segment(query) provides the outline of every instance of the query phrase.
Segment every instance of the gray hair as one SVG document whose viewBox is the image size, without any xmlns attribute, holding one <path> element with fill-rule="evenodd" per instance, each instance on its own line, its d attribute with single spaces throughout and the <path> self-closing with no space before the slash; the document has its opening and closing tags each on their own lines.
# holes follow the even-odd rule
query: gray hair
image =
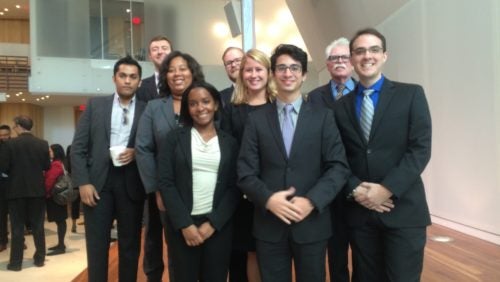
<svg viewBox="0 0 500 282">
<path fill-rule="evenodd" d="M 338 46 L 348 46 L 349 48 L 349 43 L 350 43 L 348 39 L 344 37 L 340 37 L 332 42 L 327 46 L 325 50 L 326 57 L 327 59 L 330 55 L 332 49 Z"/>
</svg>

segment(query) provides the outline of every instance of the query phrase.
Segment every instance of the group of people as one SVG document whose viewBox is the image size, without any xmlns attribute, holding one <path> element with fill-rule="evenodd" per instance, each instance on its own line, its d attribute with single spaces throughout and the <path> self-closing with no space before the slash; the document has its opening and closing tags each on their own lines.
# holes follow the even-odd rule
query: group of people
<svg viewBox="0 0 500 282">
<path fill-rule="evenodd" d="M 48 146 L 47 142 L 34 136 L 31 132 L 33 121 L 29 116 L 19 115 L 13 119 L 14 124 L 13 129 L 18 136 L 11 139 L 11 127 L 7 125 L 0 125 L 0 169 L 1 173 L 0 186 L 0 251 L 6 250 L 8 241 L 7 223 L 10 218 L 11 232 L 11 248 L 10 257 L 7 269 L 14 271 L 22 271 L 23 252 L 27 248 L 23 238 L 28 232 L 33 235 L 34 243 L 36 249 L 33 257 L 35 265 L 39 267 L 44 266 L 45 256 L 59 255 L 65 253 L 66 249 L 64 241 L 67 227 L 66 220 L 68 216 L 68 205 L 54 202 L 52 192 L 57 181 L 66 172 L 67 162 L 65 151 L 61 145 L 55 144 Z M 48 221 L 56 223 L 57 229 L 57 244 L 48 248 L 49 252 L 46 252 L 46 246 L 44 229 L 45 211 Z M 79 216 L 79 203 L 75 200 L 76 216 L 72 215 L 73 221 L 72 232 L 76 232 L 76 225 L 75 221 Z"/>
<path fill-rule="evenodd" d="M 270 57 L 255 48 L 245 52 L 233 46 L 225 50 L 222 59 L 232 86 L 219 92 L 206 81 L 200 64 L 190 55 L 173 49 L 170 41 L 164 36 L 154 37 L 149 44 L 149 57 L 155 67 L 155 74 L 141 81 L 142 71 L 140 64 L 130 57 L 119 59 L 114 66 L 113 79 L 116 89 L 114 95 L 91 98 L 77 126 L 72 145 L 71 160 L 73 183 L 79 188 L 85 219 L 85 230 L 89 281 L 107 281 L 108 252 L 113 219 L 118 224 L 119 281 L 136 281 L 145 201 L 147 205 L 143 267 L 149 281 L 161 281 L 166 266 L 172 281 L 292 281 L 292 264 L 296 281 L 325 281 L 327 249 L 330 279 L 336 281 L 419 281 L 422 270 L 427 225 L 431 222 L 420 175 L 430 158 L 432 122 L 422 86 L 391 81 L 381 72 L 388 57 L 385 37 L 374 28 L 357 31 L 351 41 L 344 38 L 337 39 L 326 48 L 326 65 L 332 80 L 306 95 L 300 91 L 308 70 L 308 54 L 297 46 L 286 44 L 277 46 Z M 352 248 L 352 278 L 348 268 L 348 247 Z M 168 244 L 168 266 L 163 261 L 164 239 Z M 122 147 L 118 156 L 110 156 L 110 148 Z"/>
</svg>

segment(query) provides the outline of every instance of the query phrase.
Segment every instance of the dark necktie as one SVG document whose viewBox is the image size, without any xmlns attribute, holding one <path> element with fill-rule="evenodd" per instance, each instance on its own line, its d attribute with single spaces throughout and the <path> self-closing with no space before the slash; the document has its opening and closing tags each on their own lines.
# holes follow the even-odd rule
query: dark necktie
<svg viewBox="0 0 500 282">
<path fill-rule="evenodd" d="M 343 95 L 343 90 L 345 89 L 345 85 L 343 84 L 338 84 L 336 87 L 337 93 L 335 97 L 335 101 L 336 100 L 340 99 Z"/>
<path fill-rule="evenodd" d="M 364 138 L 368 143 L 370 134 L 372 123 L 374 112 L 374 107 L 373 102 L 370 96 L 374 91 L 373 89 L 367 89 L 363 91 L 363 98 L 361 106 L 360 119 L 360 124 Z"/>
</svg>

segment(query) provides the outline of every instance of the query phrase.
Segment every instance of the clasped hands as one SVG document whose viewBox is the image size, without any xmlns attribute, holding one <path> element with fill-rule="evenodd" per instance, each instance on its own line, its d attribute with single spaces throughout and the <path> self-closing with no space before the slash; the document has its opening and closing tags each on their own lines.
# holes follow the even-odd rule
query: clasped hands
<svg viewBox="0 0 500 282">
<path fill-rule="evenodd" d="M 211 224 L 207 221 L 202 224 L 198 227 L 195 226 L 197 225 L 191 224 L 191 225 L 187 227 L 182 229 L 182 233 L 184 238 L 187 245 L 192 247 L 197 246 L 198 246 L 204 243 L 204 241 L 211 237 L 215 231 L 215 230 Z"/>
<path fill-rule="evenodd" d="M 363 182 L 354 189 L 352 194 L 356 202 L 368 209 L 376 211 L 380 213 L 389 212 L 395 207 L 393 200 L 389 198 L 392 196 L 392 192 L 380 184 L 367 182 Z"/>
<path fill-rule="evenodd" d="M 312 211 L 314 207 L 310 200 L 304 197 L 294 196 L 296 189 L 293 187 L 291 187 L 286 190 L 274 193 L 268 200 L 266 204 L 266 208 L 274 214 L 285 223 L 290 225 L 293 222 L 299 222 L 306 218 Z"/>
</svg>

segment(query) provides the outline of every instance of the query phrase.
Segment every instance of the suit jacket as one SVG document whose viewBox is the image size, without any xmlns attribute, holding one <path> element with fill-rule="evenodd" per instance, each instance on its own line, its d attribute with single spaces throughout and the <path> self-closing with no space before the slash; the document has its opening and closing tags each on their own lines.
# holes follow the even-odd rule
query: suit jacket
<svg viewBox="0 0 500 282">
<path fill-rule="evenodd" d="M 329 204 L 342 188 L 348 175 L 348 169 L 344 150 L 332 111 L 322 108 L 314 108 L 311 104 L 304 101 L 299 112 L 289 158 L 287 157 L 279 123 L 276 103 L 269 104 L 249 114 L 246 125 L 238 161 L 238 184 L 240 188 L 255 205 L 253 232 L 256 238 L 264 241 L 275 242 L 282 240 L 289 230 L 294 241 L 298 243 L 308 243 L 326 239 L 331 236 L 331 222 Z M 311 214 L 302 221 L 289 226 L 265 208 L 267 201 L 273 193 L 287 189 L 291 186 L 296 187 L 296 195 L 306 197 L 311 201 L 315 208 Z"/>
<path fill-rule="evenodd" d="M 157 156 L 159 151 L 164 150 L 165 140 L 168 132 L 178 127 L 173 107 L 172 96 L 154 100 L 148 103 L 145 110 L 140 119 L 137 131 L 136 142 L 135 146 L 136 150 L 136 159 L 141 177 L 146 193 L 154 192 L 158 190 L 157 177 Z"/>
<path fill-rule="evenodd" d="M 16 138 L 7 140 L 2 147 L 2 151 L 0 154 L 0 171 L 5 172 L 10 176 L 7 179 L 7 199 L 12 199 L 32 197 L 45 197 L 44 176 L 44 172 L 50 168 L 49 146 L 47 141 L 38 138 L 27 132 L 28 133 L 22 133 Z"/>
<path fill-rule="evenodd" d="M 156 83 L 155 76 L 153 73 L 153 75 L 149 77 L 142 80 L 141 85 L 137 90 L 136 95 L 137 99 L 147 103 L 147 102 L 151 100 L 159 97 L 157 88 Z"/>
<path fill-rule="evenodd" d="M 335 110 L 338 125 L 346 150 L 347 158 L 352 172 L 345 189 L 345 195 L 349 194 L 363 181 L 379 183 L 392 192 L 395 208 L 389 213 L 377 214 L 388 227 L 411 227 L 424 226 L 430 224 L 430 218 L 425 196 L 424 186 L 420 176 L 430 158 L 431 150 L 431 117 L 422 86 L 395 82 L 385 78 L 374 115 L 368 144 L 364 139 L 355 110 L 356 88 L 353 93 L 339 100 Z M 347 203 L 348 223 L 352 226 L 359 226 L 363 224 L 373 211 L 368 210 L 355 202 Z"/>
<path fill-rule="evenodd" d="M 232 96 L 234 91 L 234 85 L 231 85 L 231 86 L 220 91 L 220 95 L 222 103 L 222 104 L 224 108 L 230 105 Z"/>
<path fill-rule="evenodd" d="M 107 177 L 111 162 L 109 149 L 110 145 L 111 123 L 111 118 L 114 94 L 109 96 L 91 98 L 88 103 L 86 109 L 80 119 L 75 133 L 72 145 L 71 152 L 72 178 L 74 186 L 79 186 L 87 184 L 93 184 L 98 192 L 102 190 L 106 182 Z M 136 160 L 124 166 L 126 181 L 126 189 L 129 196 L 134 200 L 143 200 L 145 195 L 142 183 L 139 176 Z M 134 148 L 138 121 L 145 107 L 145 103 L 136 99 L 134 118 L 127 148 Z"/>
<path fill-rule="evenodd" d="M 325 106 L 331 109 L 334 109 L 334 105 L 336 104 L 336 101 L 334 97 L 334 93 L 332 92 L 331 81 L 328 82 L 328 83 L 319 87 L 318 87 L 310 92 L 307 96 L 308 101 L 315 105 Z M 357 85 L 357 81 L 353 78 L 352 77 L 353 82 Z M 348 94 L 344 94 L 341 98 L 347 95 Z"/>
<path fill-rule="evenodd" d="M 191 127 L 185 127 L 170 132 L 167 136 L 163 150 L 159 151 L 158 159 L 159 185 L 163 200 L 167 210 L 167 214 L 174 229 L 178 230 L 193 224 L 191 213 L 193 204 L 192 181 Z M 236 162 L 238 151 L 238 147 L 235 139 L 228 134 L 222 131 L 217 131 L 221 155 L 216 185 L 213 198 L 213 208 L 209 215 L 207 216 L 212 226 L 217 230 L 221 230 L 231 218 L 239 201 L 240 193 L 236 186 Z"/>
</svg>

